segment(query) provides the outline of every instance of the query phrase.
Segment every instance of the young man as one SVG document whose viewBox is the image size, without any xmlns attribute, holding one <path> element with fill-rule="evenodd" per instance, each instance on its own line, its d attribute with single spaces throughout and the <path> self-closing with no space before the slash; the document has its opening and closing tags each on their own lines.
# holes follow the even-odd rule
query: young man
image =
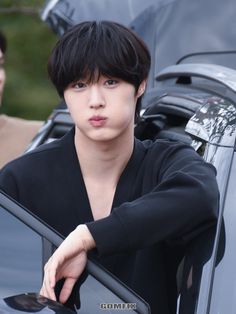
<svg viewBox="0 0 236 314">
<path fill-rule="evenodd" d="M 42 125 L 42 121 L 31 121 L 18 118 L 14 117 L 10 117 L 4 114 L 0 114 L 0 168 L 4 166 L 8 162 L 21 155 L 25 151 L 27 147 Z M 4 66 L 7 43 L 5 36 L 0 32 L 0 106 L 1 108 L 2 99 L 6 77 Z"/>
<path fill-rule="evenodd" d="M 7 165 L 0 173 L 0 187 L 6 192 L 62 234 L 68 237 L 45 266 L 45 276 L 41 294 L 55 300 L 54 288 L 56 281 L 62 278 L 66 278 L 60 297 L 61 303 L 66 301 L 76 280 L 82 272 L 86 264 L 88 253 L 143 297 L 150 305 L 153 313 L 174 313 L 176 305 L 176 289 L 175 276 L 178 263 L 181 257 L 180 251 L 175 248 L 175 243 L 184 243 L 205 228 L 215 223 L 217 215 L 218 194 L 214 168 L 202 160 L 191 147 L 176 142 L 162 141 L 140 141 L 134 138 L 134 121 L 140 106 L 140 100 L 144 92 L 150 64 L 150 55 L 145 45 L 136 35 L 126 28 L 118 24 L 110 22 L 84 22 L 72 28 L 59 41 L 53 51 L 49 61 L 49 74 L 60 95 L 64 97 L 76 126 L 61 139 L 50 144 L 45 145 Z"/>
</svg>

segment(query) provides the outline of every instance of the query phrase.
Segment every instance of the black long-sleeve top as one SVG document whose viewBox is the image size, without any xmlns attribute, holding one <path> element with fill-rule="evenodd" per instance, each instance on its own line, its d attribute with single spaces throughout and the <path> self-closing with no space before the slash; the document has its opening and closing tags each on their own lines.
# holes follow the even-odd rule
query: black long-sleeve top
<svg viewBox="0 0 236 314">
<path fill-rule="evenodd" d="M 211 225 L 216 220 L 218 208 L 218 193 L 214 167 L 204 162 L 191 147 L 175 142 L 163 140 L 142 142 L 136 139 L 133 153 L 118 182 L 112 206 L 111 214 L 106 218 L 94 221 L 74 144 L 74 129 L 61 139 L 49 144 L 42 146 L 10 163 L 0 171 L 0 188 L 63 235 L 67 236 L 77 225 L 86 223 L 96 243 L 96 252 L 92 253 L 96 259 L 141 296 L 150 304 L 152 313 L 165 314 L 175 313 L 176 299 L 176 270 L 182 255 L 182 247 L 204 228 Z"/>
</svg>

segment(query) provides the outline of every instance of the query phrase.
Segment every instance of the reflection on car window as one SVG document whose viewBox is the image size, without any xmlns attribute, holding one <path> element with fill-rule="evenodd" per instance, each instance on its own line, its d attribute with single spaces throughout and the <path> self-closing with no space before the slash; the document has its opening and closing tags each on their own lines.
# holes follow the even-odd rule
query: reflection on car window
<svg viewBox="0 0 236 314">
<path fill-rule="evenodd" d="M 42 250 L 41 237 L 24 224 L 17 219 L 0 206 L 0 250 L 1 254 L 0 259 L 0 297 L 4 297 L 28 291 L 38 291 L 40 287 L 42 278 Z"/>
<path fill-rule="evenodd" d="M 115 295 L 115 294 L 99 282 L 92 276 L 89 274 L 85 281 L 82 285 L 80 289 L 80 294 L 81 304 L 80 309 L 77 310 L 77 313 L 83 314 L 100 313 L 104 313 L 104 309 L 106 313 L 114 313 L 114 310 L 118 311 L 122 311 L 122 313 L 138 313 L 135 311 L 136 307 L 136 303 L 126 303 Z"/>
</svg>

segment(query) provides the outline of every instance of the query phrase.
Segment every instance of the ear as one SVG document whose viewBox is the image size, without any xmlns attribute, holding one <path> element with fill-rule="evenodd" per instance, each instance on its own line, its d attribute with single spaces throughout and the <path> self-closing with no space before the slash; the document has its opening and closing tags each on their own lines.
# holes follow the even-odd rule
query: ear
<svg viewBox="0 0 236 314">
<path fill-rule="evenodd" d="M 143 80 L 140 85 L 137 92 L 137 96 L 138 98 L 144 94 L 142 93 L 144 93 L 146 88 L 147 80 Z"/>
</svg>

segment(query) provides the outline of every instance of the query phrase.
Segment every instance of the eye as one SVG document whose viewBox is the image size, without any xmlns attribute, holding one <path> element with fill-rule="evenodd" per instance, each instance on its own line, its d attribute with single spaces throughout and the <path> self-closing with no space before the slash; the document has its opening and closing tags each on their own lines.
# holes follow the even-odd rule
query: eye
<svg viewBox="0 0 236 314">
<path fill-rule="evenodd" d="M 78 90 L 82 89 L 86 87 L 86 84 L 82 82 L 76 82 L 72 84 L 71 87 Z"/>
<path fill-rule="evenodd" d="M 107 79 L 109 80 L 106 80 L 105 85 L 111 87 L 112 87 L 118 84 L 118 80 L 111 79 Z"/>
</svg>

